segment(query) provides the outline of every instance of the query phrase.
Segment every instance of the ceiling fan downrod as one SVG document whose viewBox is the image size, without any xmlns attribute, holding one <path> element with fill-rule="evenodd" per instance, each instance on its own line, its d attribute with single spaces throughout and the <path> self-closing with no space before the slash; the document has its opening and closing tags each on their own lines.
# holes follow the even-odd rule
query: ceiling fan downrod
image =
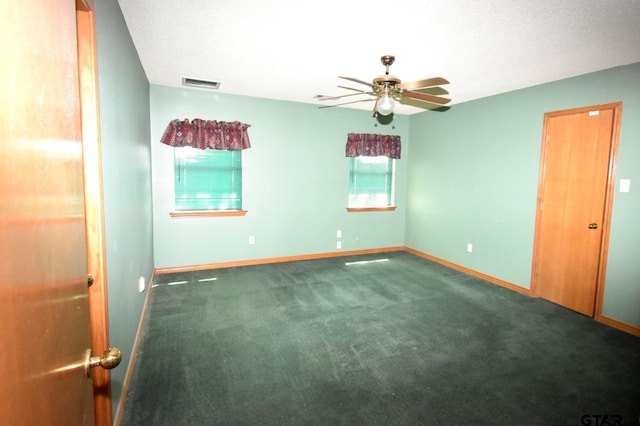
<svg viewBox="0 0 640 426">
<path fill-rule="evenodd" d="M 391 55 L 385 55 L 381 57 L 381 61 L 384 66 L 385 64 L 386 70 L 385 74 L 388 75 L 389 75 L 389 67 L 393 64 L 395 60 L 395 56 Z"/>
</svg>

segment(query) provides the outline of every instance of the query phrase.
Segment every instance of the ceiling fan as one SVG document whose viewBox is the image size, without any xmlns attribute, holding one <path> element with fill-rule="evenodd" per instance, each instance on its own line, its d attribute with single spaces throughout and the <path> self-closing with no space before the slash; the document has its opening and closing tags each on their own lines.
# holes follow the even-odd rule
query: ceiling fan
<svg viewBox="0 0 640 426">
<path fill-rule="evenodd" d="M 437 77 L 404 83 L 397 77 L 389 74 L 389 67 L 395 62 L 395 57 L 391 55 L 381 56 L 381 62 L 386 68 L 385 74 L 374 78 L 371 83 L 352 77 L 338 76 L 341 78 L 367 86 L 369 90 L 364 90 L 343 86 L 338 87 L 356 92 L 338 96 L 319 95 L 315 98 L 321 101 L 329 101 L 362 95 L 370 96 L 370 98 L 362 99 L 331 105 L 320 106 L 321 108 L 332 107 L 354 103 L 362 102 L 375 101 L 374 108 L 374 116 L 380 115 L 385 116 L 392 114 L 395 107 L 395 101 L 405 104 L 431 110 L 445 110 L 449 107 L 442 107 L 452 100 L 438 96 L 449 93 L 445 90 L 438 86 L 450 83 L 445 78 Z"/>
</svg>

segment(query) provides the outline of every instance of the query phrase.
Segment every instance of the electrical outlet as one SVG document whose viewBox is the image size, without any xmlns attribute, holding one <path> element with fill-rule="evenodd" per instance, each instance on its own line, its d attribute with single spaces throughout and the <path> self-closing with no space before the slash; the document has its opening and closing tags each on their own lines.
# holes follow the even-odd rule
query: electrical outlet
<svg viewBox="0 0 640 426">
<path fill-rule="evenodd" d="M 337 241 L 336 246 L 337 249 L 341 249 L 342 245 L 342 242 L 341 241 Z"/>
<path fill-rule="evenodd" d="M 472 243 L 468 243 L 467 246 L 467 250 L 470 254 L 473 250 L 473 245 Z"/>
<path fill-rule="evenodd" d="M 250 237 L 249 235 L 249 243 L 250 245 L 254 245 L 255 243 L 255 238 L 252 234 Z"/>
<path fill-rule="evenodd" d="M 341 230 L 337 230 L 336 236 L 337 238 L 341 238 L 342 236 L 342 232 Z"/>
<path fill-rule="evenodd" d="M 140 276 L 138 282 L 138 287 L 139 293 L 141 293 L 145 291 L 146 285 L 145 278 L 142 276 Z"/>
</svg>

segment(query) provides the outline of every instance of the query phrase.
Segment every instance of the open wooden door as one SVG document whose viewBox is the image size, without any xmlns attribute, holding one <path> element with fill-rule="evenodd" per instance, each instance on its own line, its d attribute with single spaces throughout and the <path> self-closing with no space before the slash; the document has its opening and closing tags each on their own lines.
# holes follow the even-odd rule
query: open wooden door
<svg viewBox="0 0 640 426">
<path fill-rule="evenodd" d="M 616 103 L 545 114 L 542 157 L 541 163 L 532 284 L 533 294 L 591 317 L 600 316 L 614 183 L 614 162 L 617 144 L 622 104 Z"/>
<path fill-rule="evenodd" d="M 91 342 L 87 279 L 87 252 L 83 172 L 83 159 L 77 45 L 76 4 L 74 0 L 25 0 L 17 2 L 5 2 L 0 20 L 2 77 L 1 82 L 0 163 L 0 324 L 0 344 L 3 351 L 0 362 L 3 379 L 0 385 L 0 420 L 6 425 L 94 425 L 94 410 L 92 380 L 87 374 L 87 361 L 100 362 L 87 357 Z"/>
</svg>

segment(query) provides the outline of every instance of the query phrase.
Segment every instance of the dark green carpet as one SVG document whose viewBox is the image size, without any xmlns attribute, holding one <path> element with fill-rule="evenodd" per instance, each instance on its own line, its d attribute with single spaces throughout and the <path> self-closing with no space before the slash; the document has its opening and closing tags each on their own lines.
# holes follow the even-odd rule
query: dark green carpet
<svg viewBox="0 0 640 426">
<path fill-rule="evenodd" d="M 543 300 L 525 296 L 404 252 L 388 253 L 244 267 L 158 276 L 153 292 L 131 384 L 125 401 L 122 425 L 468 425 L 597 425 L 605 414 L 610 424 L 637 424 L 640 410 L 640 339 Z M 387 259 L 386 261 L 349 265 L 344 262 Z"/>
</svg>

